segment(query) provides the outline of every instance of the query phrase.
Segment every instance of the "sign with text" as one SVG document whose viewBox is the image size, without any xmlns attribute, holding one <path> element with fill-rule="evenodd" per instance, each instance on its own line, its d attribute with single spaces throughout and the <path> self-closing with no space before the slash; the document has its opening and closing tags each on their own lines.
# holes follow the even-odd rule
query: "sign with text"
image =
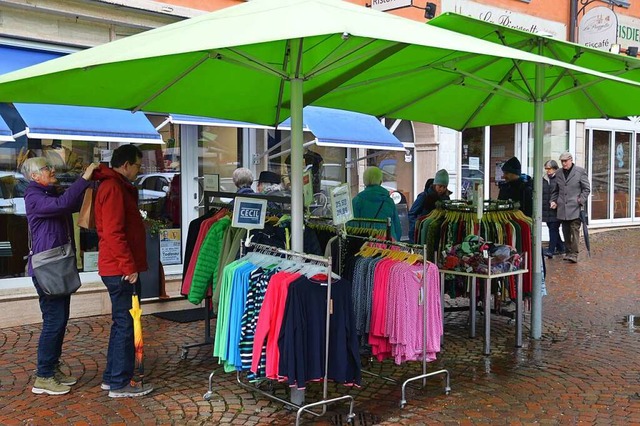
<svg viewBox="0 0 640 426">
<path fill-rule="evenodd" d="M 217 174 L 213 174 L 211 175 L 204 175 L 203 180 L 204 191 L 210 191 L 215 192 L 219 191 L 219 175 Z"/>
<path fill-rule="evenodd" d="M 93 252 L 83 252 L 83 272 L 89 272 L 98 270 L 98 252 L 97 251 Z"/>
<path fill-rule="evenodd" d="M 173 265 L 182 263 L 181 256 L 181 246 L 180 229 L 164 229 L 160 231 L 160 260 L 163 265 Z"/>
<path fill-rule="evenodd" d="M 233 213 L 232 226 L 249 230 L 252 229 L 263 229 L 266 214 L 267 204 L 267 200 L 256 199 L 243 197 L 236 197 L 235 199 Z"/>
<path fill-rule="evenodd" d="M 408 7 L 412 5 L 412 0 L 371 0 L 371 8 L 377 10 L 384 11 L 396 9 L 404 7 Z"/>
<path fill-rule="evenodd" d="M 609 51 L 611 45 L 616 44 L 618 26 L 617 17 L 614 11 L 606 7 L 595 7 L 586 12 L 580 21 L 578 38 L 579 44 L 589 47 L 605 51 Z"/>
<path fill-rule="evenodd" d="M 523 13 L 514 12 L 505 8 L 491 6 L 473 1 L 469 0 L 443 0 L 441 5 L 442 13 L 448 12 L 452 12 L 471 17 L 484 21 L 509 27 L 536 34 L 541 33 L 549 35 L 560 40 L 566 40 L 567 30 L 566 25 L 562 23 L 536 17 Z"/>
<path fill-rule="evenodd" d="M 334 225 L 340 225 L 345 223 L 352 219 L 353 219 L 352 203 L 349 185 L 345 183 L 332 189 L 330 195 L 332 215 Z"/>
<path fill-rule="evenodd" d="M 312 204 L 313 200 L 313 195 L 312 174 L 312 170 L 307 170 L 303 175 L 303 196 L 304 206 L 307 207 Z"/>
</svg>

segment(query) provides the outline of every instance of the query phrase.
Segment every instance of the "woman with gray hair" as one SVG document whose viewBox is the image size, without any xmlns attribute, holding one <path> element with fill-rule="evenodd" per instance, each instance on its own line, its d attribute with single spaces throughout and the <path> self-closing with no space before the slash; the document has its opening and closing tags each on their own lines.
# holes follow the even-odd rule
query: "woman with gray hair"
<svg viewBox="0 0 640 426">
<path fill-rule="evenodd" d="M 250 169 L 244 168 L 237 168 L 232 175 L 232 179 L 234 183 L 237 188 L 237 194 L 255 193 L 251 187 L 254 179 L 253 174 Z"/>
<path fill-rule="evenodd" d="M 557 218 L 557 211 L 550 208 L 551 195 L 553 191 L 557 186 L 556 173 L 559 167 L 555 160 L 549 160 L 544 164 L 545 174 L 543 175 L 542 216 L 542 221 L 546 223 L 549 231 L 549 244 L 547 249 L 542 253 L 549 259 L 553 258 L 553 254 L 563 254 L 565 251 L 564 243 L 561 238 L 559 231 L 561 223 Z"/>
<path fill-rule="evenodd" d="M 24 198 L 31 243 L 30 255 L 61 246 L 69 242 L 74 243 L 72 213 L 80 210 L 84 192 L 90 184 L 89 181 L 97 164 L 89 164 L 82 176 L 63 192 L 57 184 L 55 168 L 42 156 L 26 159 L 22 166 L 22 173 L 29 182 Z M 64 337 L 70 310 L 70 296 L 52 297 L 45 295 L 33 273 L 30 257 L 27 267 L 38 295 L 43 321 L 37 352 L 37 370 L 32 392 L 36 394 L 62 395 L 70 391 L 70 386 L 78 382 L 75 377 L 64 374 L 60 368 L 60 359 Z"/>
</svg>

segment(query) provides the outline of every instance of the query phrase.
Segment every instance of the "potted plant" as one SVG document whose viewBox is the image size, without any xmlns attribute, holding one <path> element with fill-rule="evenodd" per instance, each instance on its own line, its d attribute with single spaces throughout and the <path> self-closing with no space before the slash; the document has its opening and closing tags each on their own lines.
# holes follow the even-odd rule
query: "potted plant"
<svg viewBox="0 0 640 426">
<path fill-rule="evenodd" d="M 160 233 L 162 229 L 166 229 L 168 225 L 166 221 L 150 218 L 147 211 L 141 209 L 140 211 L 146 231 L 146 246 L 148 270 L 140 273 L 141 287 L 141 298 L 147 298 L 158 297 L 164 295 L 164 288 L 161 292 L 161 282 L 164 274 L 161 270 L 162 266 L 160 262 Z"/>
</svg>

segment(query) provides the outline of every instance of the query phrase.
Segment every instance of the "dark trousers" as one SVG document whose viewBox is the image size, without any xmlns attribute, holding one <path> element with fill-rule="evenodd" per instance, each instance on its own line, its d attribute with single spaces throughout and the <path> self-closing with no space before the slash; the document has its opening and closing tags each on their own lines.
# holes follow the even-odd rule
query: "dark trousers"
<svg viewBox="0 0 640 426">
<path fill-rule="evenodd" d="M 565 251 L 564 241 L 562 241 L 559 230 L 561 223 L 559 220 L 554 222 L 548 222 L 546 223 L 549 230 L 549 242 L 548 251 L 553 255 L 556 251 L 563 252 Z"/>
<path fill-rule="evenodd" d="M 52 377 L 59 362 L 62 351 L 62 347 L 70 312 L 70 300 L 71 296 L 56 297 L 52 298 L 44 294 L 38 283 L 36 277 L 31 277 L 39 297 L 39 303 L 43 321 L 42 326 L 42 330 L 39 339 L 37 353 L 37 376 L 45 378 Z"/>
<path fill-rule="evenodd" d="M 103 382 L 110 385 L 112 390 L 120 389 L 128 385 L 134 374 L 134 342 L 133 319 L 129 311 L 132 306 L 133 285 L 123 280 L 121 276 L 102 276 L 102 280 L 109 293 L 112 305 L 112 323 L 107 354 L 107 364 L 103 376 Z M 136 290 L 140 295 L 140 280 L 136 284 Z"/>
<path fill-rule="evenodd" d="M 578 257 L 580 236 L 579 233 L 582 221 L 578 218 L 572 220 L 562 221 L 562 225 L 563 235 L 565 239 L 566 257 L 573 258 L 577 259 Z"/>
</svg>

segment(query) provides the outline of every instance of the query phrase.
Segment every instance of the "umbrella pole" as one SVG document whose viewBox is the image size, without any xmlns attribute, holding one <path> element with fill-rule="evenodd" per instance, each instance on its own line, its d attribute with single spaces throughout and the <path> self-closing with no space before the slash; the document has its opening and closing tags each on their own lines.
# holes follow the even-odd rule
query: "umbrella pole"
<svg viewBox="0 0 640 426">
<path fill-rule="evenodd" d="M 300 77 L 300 73 L 302 57 L 302 39 L 297 43 L 292 43 L 292 59 L 290 63 L 292 67 L 290 84 L 291 92 L 291 106 L 290 110 L 291 120 L 291 231 L 291 248 L 293 252 L 303 253 L 303 216 L 304 212 L 303 193 L 303 110 L 304 103 L 303 94 L 303 81 Z M 295 388 L 291 388 L 290 402 L 299 406 L 304 405 L 305 395 L 304 390 L 299 390 Z"/>
<path fill-rule="evenodd" d="M 543 168 L 543 143 L 545 122 L 544 121 L 544 102 L 543 98 L 544 86 L 544 65 L 540 64 L 536 64 L 535 99 L 534 144 L 533 167 L 534 190 L 533 197 L 533 225 L 531 266 L 532 276 L 531 338 L 536 339 L 541 339 L 542 309 L 542 260 L 541 223 L 542 201 L 542 179 L 538 178 Z"/>
</svg>

